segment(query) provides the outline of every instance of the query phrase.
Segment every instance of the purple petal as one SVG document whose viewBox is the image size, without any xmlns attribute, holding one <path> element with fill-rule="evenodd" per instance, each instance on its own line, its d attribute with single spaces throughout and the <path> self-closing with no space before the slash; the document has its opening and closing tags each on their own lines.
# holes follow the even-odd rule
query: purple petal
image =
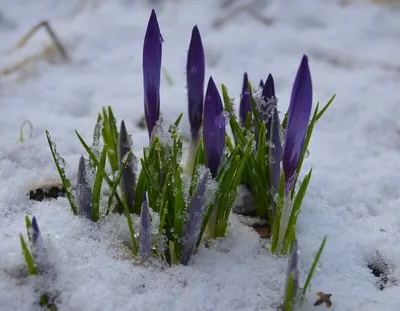
<svg viewBox="0 0 400 311">
<path fill-rule="evenodd" d="M 136 185 L 135 178 L 135 172 L 136 170 L 133 153 L 131 151 L 128 161 L 121 178 L 121 189 L 125 194 L 129 210 L 132 214 L 133 212 Z M 121 169 L 124 161 L 124 157 L 128 152 L 132 150 L 132 144 L 129 136 L 127 132 L 124 120 L 122 120 L 120 128 L 118 150 L 119 148 L 119 169 Z"/>
<path fill-rule="evenodd" d="M 308 128 L 312 104 L 312 83 L 311 76 L 308 64 L 308 58 L 304 55 L 297 73 L 293 86 L 288 114 L 286 132 L 283 160 L 283 167 L 285 174 L 285 187 L 287 192 L 290 192 L 293 187 L 293 178 L 297 168 L 303 149 L 304 143 Z"/>
<path fill-rule="evenodd" d="M 143 256 L 147 256 L 149 254 L 151 247 L 151 242 L 150 221 L 150 216 L 148 204 L 146 198 L 146 194 L 144 194 L 143 197 L 143 201 L 141 211 L 141 225 L 140 240 L 141 252 Z"/>
<path fill-rule="evenodd" d="M 264 82 L 261 78 L 259 85 L 260 88 L 264 88 Z"/>
<path fill-rule="evenodd" d="M 35 245 L 40 235 L 40 231 L 35 217 L 33 217 L 32 220 L 31 225 L 32 223 L 32 243 Z"/>
<path fill-rule="evenodd" d="M 201 125 L 203 112 L 204 89 L 205 71 L 205 60 L 203 46 L 200 34 L 197 26 L 194 26 L 189 47 L 186 71 L 187 79 L 188 101 L 189 118 L 191 129 L 191 133 L 193 138 L 197 137 Z"/>
<path fill-rule="evenodd" d="M 76 193 L 77 198 L 78 214 L 92 220 L 92 190 L 89 184 L 87 179 L 88 175 L 87 172 L 86 161 L 82 155 L 79 161 L 77 181 L 77 195 Z"/>
<path fill-rule="evenodd" d="M 204 117 L 203 134 L 207 166 L 210 170 L 214 178 L 217 174 L 218 169 L 225 145 L 225 120 L 223 114 L 223 107 L 221 98 L 217 88 L 211 76 L 207 88 L 204 109 Z"/>
<path fill-rule="evenodd" d="M 209 171 L 207 170 L 201 178 L 199 183 L 194 192 L 187 210 L 187 216 L 184 223 L 184 227 L 182 251 L 182 256 L 181 260 L 182 264 L 187 265 L 194 250 L 197 241 L 201 223 L 201 220 L 204 212 L 205 196 L 206 187 L 209 177 Z"/>
<path fill-rule="evenodd" d="M 293 245 L 293 247 L 290 259 L 289 258 L 288 269 L 286 279 L 286 284 L 285 288 L 284 301 L 286 301 L 286 298 L 288 294 L 287 291 L 287 287 L 291 273 L 293 276 L 293 286 L 294 284 L 293 291 L 293 297 L 295 296 L 298 290 L 299 284 L 299 280 L 298 259 L 298 250 L 297 239 L 295 239 Z"/>
<path fill-rule="evenodd" d="M 243 126 L 245 123 L 247 118 L 248 112 L 251 112 L 252 108 L 250 99 L 250 95 L 248 87 L 248 76 L 246 72 L 244 73 L 242 91 L 240 98 L 239 114 L 241 123 Z"/>
<path fill-rule="evenodd" d="M 150 138 L 153 129 L 159 117 L 160 107 L 160 88 L 161 70 L 162 48 L 162 44 L 163 40 L 158 23 L 156 14 L 153 9 L 148 24 L 144 40 L 143 53 L 143 74 L 144 96 L 145 117 Z"/>
</svg>

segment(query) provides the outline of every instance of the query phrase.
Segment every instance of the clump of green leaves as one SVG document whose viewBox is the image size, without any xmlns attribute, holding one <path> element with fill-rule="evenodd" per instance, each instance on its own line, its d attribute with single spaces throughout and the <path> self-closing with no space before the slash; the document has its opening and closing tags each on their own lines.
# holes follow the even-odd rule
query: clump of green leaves
<svg viewBox="0 0 400 311">
<path fill-rule="evenodd" d="M 245 85 L 241 100 L 241 125 L 236 117 L 233 107 L 233 103 L 228 95 L 226 87 L 222 86 L 225 109 L 232 115 L 229 122 L 232 130 L 233 140 L 227 139 L 227 145 L 232 152 L 236 145 L 245 145 L 253 133 L 256 137 L 256 142 L 253 150 L 246 164 L 241 182 L 247 186 L 254 198 L 257 216 L 267 219 L 271 227 L 272 237 L 271 249 L 272 253 L 286 254 L 290 251 L 294 242 L 297 218 L 311 178 L 312 170 L 307 174 L 297 187 L 298 178 L 308 147 L 315 124 L 331 104 L 335 97 L 334 95 L 323 109 L 319 111 L 319 102 L 309 123 L 308 112 L 311 108 L 312 100 L 311 96 L 312 92 L 307 62 L 307 58 L 304 56 L 294 84 L 290 108 L 281 123 L 279 118 L 273 78 L 270 74 L 265 84 L 253 92 L 245 91 L 252 90 L 250 82 Z M 303 93 L 297 93 L 296 89 L 301 89 Z M 300 132 L 304 132 L 304 140 L 302 136 Z M 291 115 L 296 113 L 296 118 Z"/>
</svg>

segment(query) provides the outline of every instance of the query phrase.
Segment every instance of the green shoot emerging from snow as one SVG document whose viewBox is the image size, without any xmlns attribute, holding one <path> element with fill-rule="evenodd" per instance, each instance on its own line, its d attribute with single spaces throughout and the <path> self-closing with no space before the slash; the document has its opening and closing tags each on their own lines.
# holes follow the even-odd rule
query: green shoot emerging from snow
<svg viewBox="0 0 400 311">
<path fill-rule="evenodd" d="M 65 190 L 66 195 L 68 199 L 72 210 L 75 216 L 76 214 L 77 216 L 78 212 L 77 205 L 74 197 L 72 191 L 72 186 L 70 180 L 66 177 L 65 170 L 66 161 L 58 154 L 55 143 L 51 140 L 51 137 L 48 131 L 46 129 L 46 135 L 47 139 L 52 155 L 54 161 L 61 179 L 63 185 Z"/>
</svg>

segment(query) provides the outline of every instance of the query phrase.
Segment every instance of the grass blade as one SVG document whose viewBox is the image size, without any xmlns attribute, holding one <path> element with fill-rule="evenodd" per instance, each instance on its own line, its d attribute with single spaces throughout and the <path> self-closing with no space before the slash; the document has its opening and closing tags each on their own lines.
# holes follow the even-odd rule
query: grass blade
<svg viewBox="0 0 400 311">
<path fill-rule="evenodd" d="M 126 198 L 124 193 L 122 191 L 123 203 L 124 208 L 129 230 L 131 239 L 132 247 L 133 252 L 136 257 L 137 254 L 137 245 L 134 231 L 132 223 L 131 216 L 127 203 Z"/>
<path fill-rule="evenodd" d="M 120 181 L 120 180 L 129 161 L 129 157 L 132 152 L 133 151 L 129 151 L 125 157 L 125 159 L 120 170 L 119 171 L 117 176 L 111 189 L 110 195 L 108 199 L 108 201 L 106 215 L 108 215 L 111 209 L 112 201 L 116 193 L 118 185 L 119 185 Z"/>
<path fill-rule="evenodd" d="M 102 184 L 105 174 L 104 170 L 105 168 L 107 153 L 107 146 L 108 145 L 104 144 L 102 153 L 101 154 L 100 163 L 98 167 L 97 166 L 97 170 L 94 183 L 93 193 L 93 197 L 92 202 L 93 210 L 92 221 L 97 222 L 99 218 L 99 212 L 101 196 L 101 190 Z"/>
<path fill-rule="evenodd" d="M 86 143 L 76 129 L 75 132 L 76 133 L 78 138 L 82 144 L 85 149 L 88 153 L 90 159 L 98 169 L 99 165 L 100 167 L 100 163 L 99 161 L 96 157 L 91 149 Z M 114 182 L 109 178 L 107 174 L 106 175 L 105 173 L 104 178 L 110 188 L 113 188 L 114 186 Z M 118 194 L 119 193 L 115 193 L 115 196 L 118 202 L 119 206 L 123 207 L 123 203 L 121 199 Z"/>
<path fill-rule="evenodd" d="M 20 234 L 21 248 L 22 246 L 23 253 L 27 266 L 29 274 L 34 275 L 38 274 L 37 273 L 37 269 L 32 255 L 22 235 L 23 234 Z"/>
<path fill-rule="evenodd" d="M 318 121 L 322 116 L 328 108 L 329 108 L 336 96 L 336 95 L 335 93 L 324 107 L 318 114 L 316 117 L 316 121 Z"/>
<path fill-rule="evenodd" d="M 312 278 L 314 274 L 315 270 L 320 258 L 326 243 L 327 237 L 328 236 L 325 236 L 318 251 L 314 260 L 311 268 L 309 272 L 303 289 L 303 295 L 305 295 L 308 287 L 309 287 Z"/>
<path fill-rule="evenodd" d="M 65 172 L 65 166 L 66 162 L 65 161 L 57 152 L 56 146 L 55 143 L 51 140 L 51 136 L 47 130 L 45 131 L 47 139 L 52 155 L 53 159 L 55 163 L 59 174 L 63 185 L 65 190 L 66 195 L 69 202 L 74 215 L 78 215 L 77 209 L 77 205 L 74 197 L 72 193 L 72 186 L 70 180 L 66 177 Z"/>
</svg>

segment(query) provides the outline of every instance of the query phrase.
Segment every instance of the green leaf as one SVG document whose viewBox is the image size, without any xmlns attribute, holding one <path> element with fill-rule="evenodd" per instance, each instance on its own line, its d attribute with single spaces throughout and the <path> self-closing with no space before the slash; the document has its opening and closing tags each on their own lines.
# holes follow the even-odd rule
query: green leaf
<svg viewBox="0 0 400 311">
<path fill-rule="evenodd" d="M 33 126 L 31 122 L 29 120 L 25 120 L 22 124 L 20 128 L 20 141 L 21 143 L 24 142 L 24 128 L 27 124 L 29 127 L 29 137 L 31 140 L 33 131 Z"/>
<path fill-rule="evenodd" d="M 182 184 L 181 176 L 180 175 L 181 173 L 179 169 L 175 169 L 175 184 L 174 188 L 175 200 L 175 206 L 174 225 L 175 245 L 174 249 L 176 254 L 180 254 L 181 252 L 181 245 L 179 240 L 182 238 L 182 226 L 183 212 L 185 207 L 185 203 L 183 195 Z"/>
<path fill-rule="evenodd" d="M 284 311 L 292 311 L 293 309 L 293 305 L 292 305 L 294 297 L 293 295 L 294 293 L 294 286 L 293 273 L 290 273 L 287 286 L 286 289 L 286 297 L 284 303 Z"/>
<path fill-rule="evenodd" d="M 326 243 L 327 237 L 328 236 L 325 236 L 318 251 L 314 260 L 311 268 L 309 272 L 303 289 L 303 295 L 305 295 L 310 284 L 315 271 L 317 265 L 321 256 Z"/>
<path fill-rule="evenodd" d="M 183 113 L 181 113 L 173 124 L 169 129 L 169 133 L 174 134 L 172 133 L 176 133 L 176 129 L 177 129 L 182 119 L 183 115 Z"/>
<path fill-rule="evenodd" d="M 255 137 L 255 135 L 253 134 L 250 139 L 247 146 L 245 151 L 242 157 L 242 160 L 235 174 L 235 177 L 232 184 L 232 189 L 234 189 L 236 190 L 240 183 L 242 176 L 244 170 L 247 164 L 248 159 L 250 158 L 253 144 Z"/>
<path fill-rule="evenodd" d="M 118 133 L 116 125 L 116 121 L 110 106 L 108 108 L 102 107 L 102 111 L 103 127 L 102 132 L 104 143 L 108 146 L 107 150 L 109 161 L 113 174 L 118 170 Z"/>
<path fill-rule="evenodd" d="M 284 118 L 282 122 L 282 128 L 285 129 L 286 129 L 287 124 L 288 112 L 286 112 L 284 116 Z"/>
<path fill-rule="evenodd" d="M 72 186 L 70 180 L 66 177 L 65 172 L 65 165 L 66 163 L 64 159 L 58 154 L 55 143 L 51 140 L 51 136 L 47 130 L 45 131 L 47 139 L 52 155 L 54 161 L 61 179 L 62 183 L 64 187 L 67 198 L 69 202 L 74 215 L 77 215 L 77 205 L 74 197 L 72 193 Z"/>
<path fill-rule="evenodd" d="M 299 173 L 300 173 L 306 152 L 307 152 L 308 147 L 312 134 L 315 125 L 319 107 L 319 103 L 317 105 L 310 123 L 308 129 L 303 148 L 301 156 L 296 171 L 296 176 L 294 181 L 294 185 L 296 185 Z M 294 186 L 292 192 L 291 196 L 293 200 L 295 191 L 295 187 Z"/>
<path fill-rule="evenodd" d="M 225 109 L 228 112 L 235 117 L 236 117 L 234 112 L 233 103 L 230 98 L 228 94 L 226 86 L 223 84 L 221 84 L 221 86 L 223 98 Z"/>
<path fill-rule="evenodd" d="M 250 100 L 252 108 L 252 113 L 254 117 L 254 125 L 255 123 L 256 132 L 259 133 L 260 131 L 260 119 L 259 117 L 257 108 L 256 103 L 254 99 L 252 91 L 250 91 Z M 252 90 L 252 87 L 250 81 L 248 83 L 248 89 L 251 90 Z"/>
<path fill-rule="evenodd" d="M 106 215 L 108 215 L 111 209 L 112 202 L 117 190 L 117 188 L 120 182 L 120 180 L 123 174 L 125 169 L 128 164 L 130 155 L 131 155 L 132 151 L 130 150 L 125 156 L 125 160 L 123 161 L 121 169 L 120 169 L 112 187 L 111 190 L 110 197 L 109 195 L 108 201 Z"/>
<path fill-rule="evenodd" d="M 322 116 L 328 108 L 329 108 L 336 96 L 336 95 L 335 93 L 324 107 L 318 114 L 316 117 L 316 121 L 318 121 Z"/>
<path fill-rule="evenodd" d="M 282 210 L 284 206 L 284 183 L 285 179 L 284 176 L 284 172 L 282 172 L 280 178 L 280 183 L 278 193 L 278 198 L 276 204 L 276 210 L 275 217 L 272 224 L 272 231 L 271 233 L 272 235 L 271 252 L 275 254 L 278 242 L 280 226 Z"/>
<path fill-rule="evenodd" d="M 308 187 L 311 178 L 312 172 L 312 168 L 309 173 L 305 176 L 294 201 L 293 207 L 288 224 L 285 240 L 285 244 L 288 249 L 289 245 L 291 250 L 295 237 L 296 227 L 298 215 L 299 215 L 302 203 Z"/>
<path fill-rule="evenodd" d="M 106 175 L 104 171 L 106 162 L 107 150 L 107 145 L 103 145 L 103 150 L 101 154 L 100 163 L 98 167 L 97 168 L 94 184 L 92 202 L 93 210 L 92 221 L 97 222 L 99 218 L 99 212 L 101 196 L 101 189 L 103 180 L 105 175 Z"/>
<path fill-rule="evenodd" d="M 162 192 L 161 196 L 159 213 L 160 217 L 159 233 L 162 233 L 165 227 L 166 221 L 166 216 L 168 209 L 168 193 L 169 185 L 171 181 L 171 174 L 167 173 L 165 180 L 165 183 Z"/>
<path fill-rule="evenodd" d="M 268 157 L 267 149 L 266 136 L 266 122 L 262 120 L 258 137 L 258 141 L 257 158 L 258 168 L 263 176 L 267 176 L 268 174 L 266 160 Z"/>
<path fill-rule="evenodd" d="M 197 178 L 196 174 L 197 168 L 198 170 L 199 165 L 205 165 L 206 161 L 204 147 L 203 143 L 203 139 L 201 137 L 199 144 L 195 158 L 194 164 L 193 167 L 191 182 L 189 192 L 189 196 L 191 197 L 195 188 L 195 179 Z"/>
<path fill-rule="evenodd" d="M 176 252 L 174 248 L 174 244 L 173 241 L 169 241 L 169 246 L 171 261 L 171 265 L 176 265 L 178 262 L 177 255 L 176 257 Z"/>
<path fill-rule="evenodd" d="M 32 226 L 31 222 L 28 215 L 26 215 L 25 218 L 25 220 L 27 231 L 29 241 L 32 242 L 31 230 Z"/>
<path fill-rule="evenodd" d="M 146 176 L 146 172 L 143 168 L 143 162 L 142 164 L 142 169 L 140 172 L 137 183 L 136 188 L 134 206 L 134 213 L 138 215 L 140 215 L 141 209 L 141 205 L 143 201 L 143 196 L 146 191 L 148 188 L 148 184 Z"/>
<path fill-rule="evenodd" d="M 129 208 L 127 202 L 126 197 L 124 192 L 122 192 L 123 202 L 124 209 L 127 220 L 129 230 L 131 239 L 132 247 L 133 252 L 136 257 L 137 254 L 137 245 L 135 235 L 131 218 L 131 213 L 130 215 Z"/>
<path fill-rule="evenodd" d="M 76 133 L 78 138 L 87 152 L 88 152 L 89 157 L 92 162 L 97 168 L 100 167 L 100 163 L 89 146 L 88 146 L 76 129 L 75 132 Z M 110 188 L 113 188 L 114 186 L 114 182 L 109 178 L 107 174 L 106 175 L 105 173 L 104 178 Z M 119 193 L 115 193 L 115 196 L 118 202 L 119 206 L 123 207 L 123 204 L 121 199 L 118 194 Z"/>
<path fill-rule="evenodd" d="M 246 130 L 250 131 L 252 126 L 252 112 L 250 111 L 248 111 L 245 122 L 244 126 Z"/>
<path fill-rule="evenodd" d="M 23 253 L 27 266 L 29 274 L 34 275 L 38 274 L 37 273 L 37 269 L 32 255 L 22 235 L 23 234 L 20 234 L 21 248 L 22 246 Z"/>
</svg>

